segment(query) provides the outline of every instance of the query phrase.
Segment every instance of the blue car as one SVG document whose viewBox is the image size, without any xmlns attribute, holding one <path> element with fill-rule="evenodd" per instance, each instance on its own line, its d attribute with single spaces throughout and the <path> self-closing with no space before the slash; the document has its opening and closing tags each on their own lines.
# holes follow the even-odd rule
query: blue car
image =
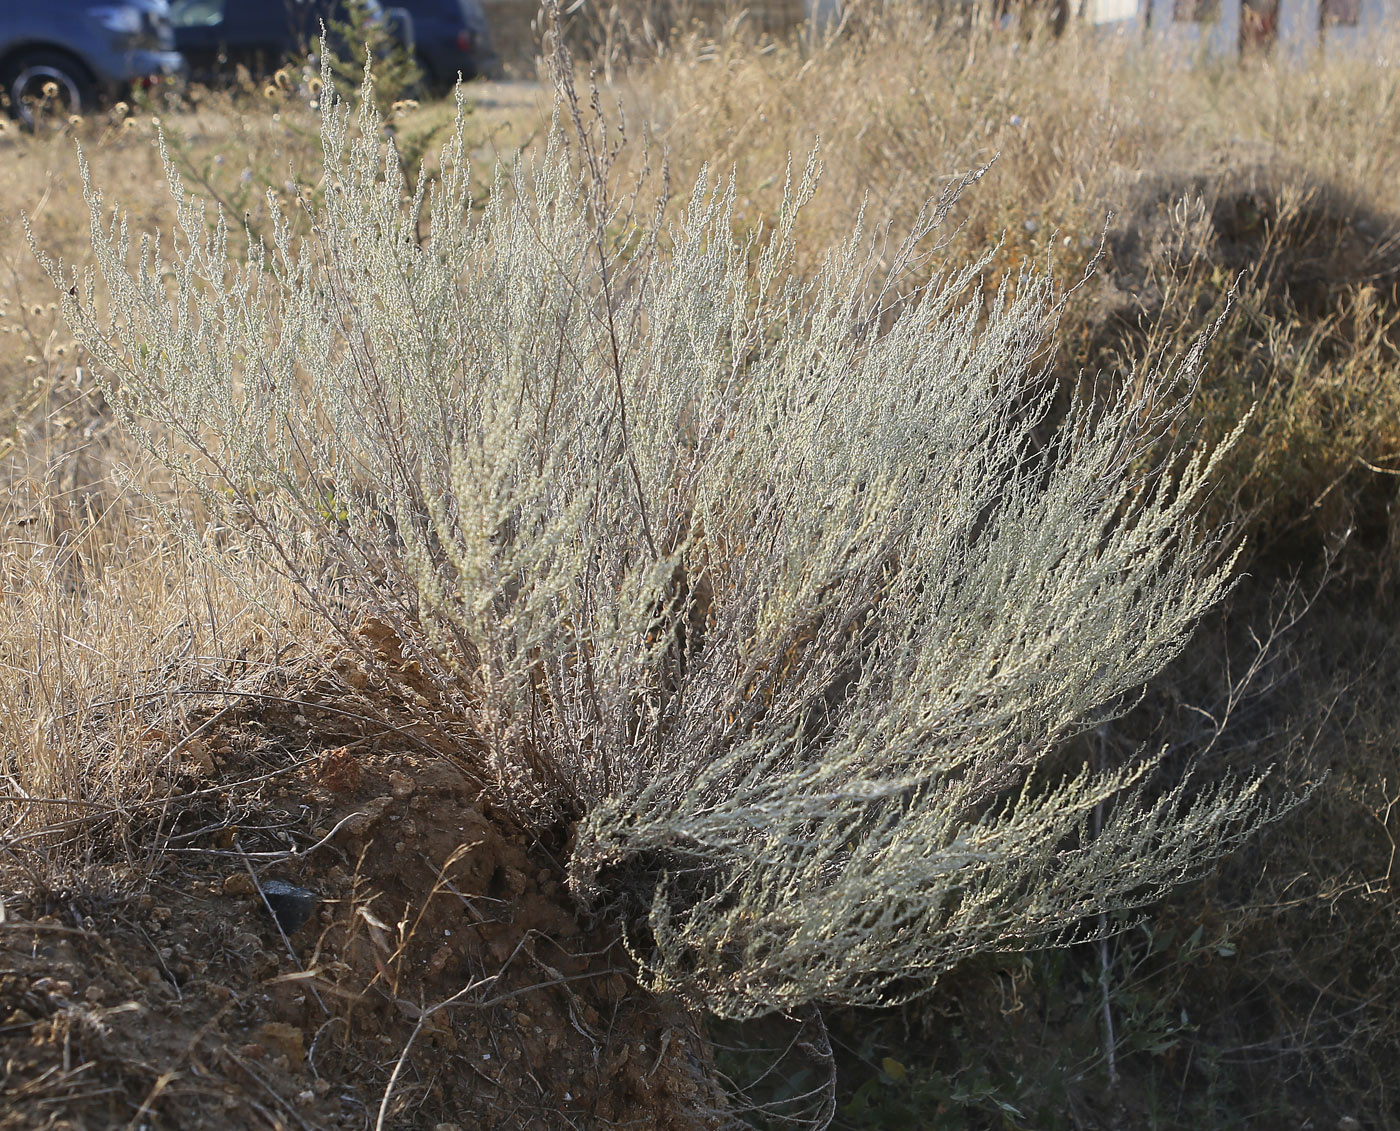
<svg viewBox="0 0 1400 1131">
<path fill-rule="evenodd" d="M 333 29 L 350 24 L 351 15 L 344 0 L 171 0 L 171 15 L 177 45 L 188 61 L 194 80 L 217 84 L 233 76 L 240 65 L 255 75 L 269 75 L 288 60 L 305 60 L 314 48 L 323 26 L 328 29 L 335 51 L 348 59 L 362 56 L 363 48 L 340 42 Z M 366 15 L 372 22 L 382 22 L 393 39 L 411 46 L 415 30 L 409 21 L 398 18 L 398 8 L 386 10 L 378 0 L 365 0 Z"/>
<path fill-rule="evenodd" d="M 459 75 L 464 79 L 493 76 L 500 70 L 500 60 L 494 50 L 485 13 L 479 0 L 393 0 L 396 6 L 406 10 L 412 18 L 416 60 L 423 72 L 425 85 L 432 91 L 440 93 L 450 90 L 455 84 Z"/>
<path fill-rule="evenodd" d="M 185 73 L 185 61 L 176 49 L 166 0 L 49 0 L 41 4 L 16 0 L 0 0 L 0 91 L 9 114 L 32 126 L 41 110 L 81 115 L 106 100 L 119 98 L 134 85 Z"/>
</svg>

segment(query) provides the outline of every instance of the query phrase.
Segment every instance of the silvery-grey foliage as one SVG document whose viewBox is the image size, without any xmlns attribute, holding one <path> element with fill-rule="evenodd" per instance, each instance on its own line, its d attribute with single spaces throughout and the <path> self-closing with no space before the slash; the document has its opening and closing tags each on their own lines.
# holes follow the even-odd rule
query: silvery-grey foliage
<svg viewBox="0 0 1400 1131">
<path fill-rule="evenodd" d="M 518 812 L 541 825 L 572 821 L 571 885 L 577 897 L 621 915 L 647 982 L 737 1018 L 822 1001 L 885 1003 L 920 991 L 950 965 L 979 952 L 1074 937 L 1087 916 L 1149 900 L 1246 836 L 1264 817 L 1255 782 L 1222 789 L 1149 793 L 1152 760 L 1101 772 L 1053 761 L 1066 738 L 1110 716 L 1185 646 L 1195 623 L 1225 591 L 1231 563 L 1195 520 L 1217 453 L 1159 454 L 1179 423 L 1198 357 L 1131 375 L 1055 414 L 1041 364 L 1059 305 L 1049 279 L 1028 270 L 988 303 L 977 296 L 980 263 L 942 274 L 897 304 L 891 296 L 949 203 L 933 204 L 911 243 L 887 253 L 858 226 L 810 278 L 796 270 L 792 223 L 815 188 L 814 164 L 792 179 L 775 225 L 739 236 L 729 189 L 705 174 L 664 223 L 610 190 L 612 138 L 558 124 L 537 161 L 499 170 L 483 209 L 472 207 L 462 116 L 434 174 L 409 187 L 369 96 L 357 112 L 328 96 L 322 112 L 326 176 L 304 232 L 281 220 L 271 246 L 234 261 L 225 228 L 169 174 L 179 218 L 173 242 L 138 245 L 90 188 L 94 248 L 110 315 L 99 319 L 95 279 L 63 279 L 70 315 L 132 426 L 202 498 L 212 526 L 172 515 L 229 570 L 247 553 L 273 560 L 349 640 L 362 617 L 388 623 L 474 737 L 473 753 Z"/>
</svg>

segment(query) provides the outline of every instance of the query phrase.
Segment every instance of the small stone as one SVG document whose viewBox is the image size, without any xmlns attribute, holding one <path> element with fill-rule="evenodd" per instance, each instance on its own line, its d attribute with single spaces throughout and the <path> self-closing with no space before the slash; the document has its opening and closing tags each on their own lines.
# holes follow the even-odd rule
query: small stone
<svg viewBox="0 0 1400 1131">
<path fill-rule="evenodd" d="M 432 976 L 439 975 L 453 958 L 453 951 L 445 944 L 440 946 L 429 959 L 426 965 L 426 972 Z"/>
<path fill-rule="evenodd" d="M 389 779 L 391 791 L 394 798 L 402 800 L 412 796 L 416 789 L 416 783 L 406 774 L 398 770 L 390 772 Z"/>
<path fill-rule="evenodd" d="M 235 872 L 226 877 L 222 885 L 222 893 L 227 896 L 243 896 L 252 895 L 256 890 L 252 877 L 245 872 Z"/>
<path fill-rule="evenodd" d="M 380 797 L 365 803 L 361 811 L 352 815 L 343 822 L 341 827 L 345 834 L 352 837 L 360 837 L 365 835 L 382 819 L 385 810 L 393 799 L 389 797 Z"/>
<path fill-rule="evenodd" d="M 283 932 L 288 935 L 293 934 L 309 920 L 314 912 L 319 899 L 313 892 L 282 880 L 270 880 L 262 885 L 263 894 Z"/>
</svg>

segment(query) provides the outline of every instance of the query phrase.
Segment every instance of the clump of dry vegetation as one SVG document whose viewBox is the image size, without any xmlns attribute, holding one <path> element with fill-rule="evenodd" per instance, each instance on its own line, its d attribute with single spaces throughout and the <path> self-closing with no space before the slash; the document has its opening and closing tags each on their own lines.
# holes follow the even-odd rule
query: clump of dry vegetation
<svg viewBox="0 0 1400 1131">
<path fill-rule="evenodd" d="M 536 182 L 461 182 L 430 227 L 436 171 L 405 186 L 377 121 L 342 122 L 351 170 L 388 187 L 365 213 L 412 244 L 512 249 L 509 267 L 468 273 L 472 324 L 554 311 L 571 330 L 501 355 L 500 372 L 567 340 L 566 428 L 534 397 L 532 440 L 502 464 L 503 423 L 439 451 L 390 412 L 375 442 L 418 443 L 407 474 L 270 413 L 304 463 L 268 458 L 234 406 L 254 385 L 234 381 L 222 432 L 188 431 L 227 461 L 215 474 L 128 438 L 117 418 L 193 412 L 173 377 L 221 365 L 217 333 L 174 368 L 76 339 L 58 314 L 65 298 L 104 318 L 104 298 L 54 292 L 9 222 L 0 372 L 7 422 L 3 636 L 7 931 L 81 931 L 66 968 L 149 951 L 151 982 L 107 970 L 91 999 L 27 966 L 0 986 L 24 1069 L 0 1085 L 17 1104 L 44 1072 L 75 1119 L 164 1113 L 191 1126 L 209 1062 L 236 1118 L 333 1123 L 361 1105 L 385 1125 L 430 1125 L 477 1102 L 451 1082 L 496 1056 L 489 1111 L 516 1102 L 503 1127 L 624 1118 L 733 1123 L 744 1105 L 859 1129 L 958 1119 L 964 1127 L 1227 1126 L 1301 1118 L 1393 1126 L 1396 781 L 1391 510 L 1397 444 L 1395 156 L 1373 141 L 1400 91 L 1381 66 L 1170 68 L 1120 44 L 970 36 L 893 5 L 828 42 L 759 43 L 742 29 L 669 39 L 659 59 L 617 70 L 617 94 L 665 142 L 672 185 L 720 170 L 724 191 L 672 203 L 644 180 L 632 214 L 567 191 L 574 171 L 609 148 L 556 150 Z M 812 573 L 835 530 L 854 548 L 877 518 L 915 529 L 907 462 L 801 479 L 838 490 L 814 525 L 755 524 L 744 497 L 661 489 L 686 482 L 677 458 L 741 480 L 761 454 L 696 425 L 756 413 L 812 462 L 833 426 L 789 397 L 750 402 L 722 383 L 708 410 L 644 440 L 683 340 L 720 369 L 816 373 L 843 356 L 862 395 L 836 398 L 856 415 L 879 400 L 859 355 L 909 335 L 905 372 L 963 297 L 965 360 L 1005 331 L 984 392 L 1018 392 L 1016 460 L 968 478 L 964 558 L 1014 526 L 995 487 L 1011 486 L 1031 526 L 1047 487 L 1144 467 L 1192 438 L 1216 445 L 1253 409 L 1206 497 L 1169 481 L 1098 500 L 1100 538 L 1162 533 L 1148 577 L 1206 586 L 1159 622 L 1177 626 L 1129 656 L 1103 622 L 1104 676 L 1033 720 L 984 710 L 981 727 L 1045 759 L 1016 802 L 993 757 L 950 763 L 930 728 L 896 776 L 858 770 L 894 686 L 925 687 L 894 714 L 912 720 L 971 664 L 974 609 L 944 645 L 917 646 L 943 588 L 909 565 L 952 546 L 927 528 L 909 545 L 877 539 L 847 573 Z M 1029 931 L 1015 901 L 1047 872 L 983 889 L 1013 910 L 994 941 L 960 929 L 882 966 L 862 891 L 905 856 L 869 835 L 932 803 L 913 828 L 966 855 L 965 834 L 1073 794 L 1080 816 L 1048 837 L 1048 868 L 1134 812 L 1073 778 L 1086 765 L 1108 786 L 1140 777 L 1165 835 L 1274 763 L 1274 802 L 1327 774 L 1310 800 L 1134 926 L 1101 890 Z M 347 239 L 356 227 L 314 158 L 318 113 L 302 89 L 251 115 L 238 92 L 80 126 L 94 181 L 134 211 L 132 230 L 169 227 L 149 112 L 159 110 L 191 199 L 218 202 L 280 248 L 248 284 L 336 279 L 344 254 L 298 276 L 297 241 L 328 215 Z M 39 247 L 81 269 L 94 263 L 69 128 L 56 135 L 0 137 Z M 412 383 L 451 356 L 491 373 L 493 346 L 465 338 L 429 358 L 387 318 L 393 236 L 366 291 L 345 281 L 341 312 L 371 345 L 324 354 L 380 364 L 403 404 L 440 395 Z M 895 1011 L 808 1014 L 798 1035 L 751 1025 L 722 1031 L 637 994 L 637 979 L 738 1016 L 820 1000 L 920 999 Z M 272 877 L 328 892 L 313 950 L 239 918 Z M 595 548 L 567 570 L 494 520 L 590 526 L 572 477 L 606 501 Z M 716 299 L 779 273 L 793 272 L 770 333 L 706 336 Z M 576 281 L 620 279 L 622 330 L 548 282 L 549 266 L 499 235 L 520 215 Z M 442 107 L 394 108 L 399 151 L 491 154 L 487 129 L 445 127 Z M 1198 514 L 1246 534 L 1245 577 L 1181 651 L 1191 623 L 1220 595 L 1229 551 L 1167 535 Z M 112 1038 L 146 1015 L 197 1030 L 186 1051 L 123 1062 Z M 787 563 L 805 620 L 724 603 L 775 560 Z M 725 730 L 758 702 L 744 745 L 711 744 L 698 780 L 667 792 L 668 750 Z M 1127 463 L 1053 428 L 1078 403 L 1108 405 Z M 851 283 L 840 304 L 870 337 L 801 319 L 804 278 Z M 878 437 L 928 410 L 909 385 L 839 434 Z M 823 894 L 844 910 L 809 939 L 801 856 L 824 844 Z M 954 199 L 928 253 L 908 254 L 926 202 L 996 158 L 978 183 Z M 197 976 L 202 938 L 231 934 L 233 1007 Z M 169 276 L 147 279 L 148 339 L 175 357 Z M 820 137 L 821 188 L 795 210 L 781 171 Z M 892 223 L 889 238 L 829 261 L 861 208 Z M 375 488 L 440 469 L 417 509 L 376 505 Z M 664 278 L 692 242 L 693 262 L 732 247 L 706 288 Z M 1059 608 L 1055 556 L 1028 555 L 1037 612 Z M 288 346 L 285 388 L 316 388 L 318 342 Z M 1061 927 L 1109 941 L 1002 957 Z M 285 327 L 275 306 L 246 322 L 242 357 Z M 609 477 L 572 476 L 579 448 L 617 450 Z M 927 783 L 941 774 L 979 821 L 952 820 Z M 680 687 L 707 674 L 734 693 L 682 701 Z M 843 752 L 826 778 L 802 762 L 801 745 Z M 892 636 L 883 611 L 895 598 L 925 611 Z M 473 570 L 489 607 L 457 602 L 452 584 Z M 97 1100 L 72 1069 L 76 1046 L 106 1086 Z M 213 215 L 190 208 L 186 246 L 209 240 Z M 172 904 L 181 954 L 150 940 Z M 648 243 L 645 217 L 655 205 L 680 225 Z M 1166 363 L 1225 312 L 1187 368 Z M 770 750 L 757 743 L 768 717 L 795 721 Z M 1010 578 L 1029 526 L 995 555 Z M 935 415 L 956 421 L 975 399 L 965 388 Z M 275 986 L 270 1006 L 243 1002 L 243 985 Z M 902 453 L 967 450 L 906 436 Z M 575 245 L 559 241 L 591 207 L 595 223 Z M 462 812 L 476 847 L 453 853 Z M 227 234 L 235 263 L 247 252 L 238 223 Z M 796 473 L 769 451 L 767 481 Z M 1091 577 L 1099 544 L 1069 573 Z M 1051 670 L 1063 633 L 1038 650 Z M 1115 696 L 1151 679 L 1136 706 Z M 120 244 L 101 263 L 119 282 Z"/>
<path fill-rule="evenodd" d="M 967 172 L 993 163 L 975 192 L 964 195 L 945 239 L 945 261 L 958 262 L 997 247 L 983 282 L 990 294 L 1028 262 L 1047 264 L 1071 280 L 1108 244 L 1094 282 L 1071 298 L 1057 364 L 1066 378 L 1170 352 L 1182 327 L 1208 324 L 1232 297 L 1234 314 L 1208 349 L 1203 406 L 1218 438 L 1257 403 L 1253 423 L 1233 462 L 1224 491 L 1246 512 L 1259 550 L 1299 531 L 1320 541 L 1357 526 L 1371 544 L 1389 539 L 1388 480 L 1400 451 L 1394 341 L 1396 283 L 1400 272 L 1392 218 L 1400 214 L 1394 153 L 1374 142 L 1400 115 L 1396 86 L 1386 68 L 1337 59 L 1302 68 L 1258 62 L 1197 71 L 1175 68 L 1126 42 L 1085 36 L 988 39 L 941 25 L 921 6 L 884 5 L 881 17 L 828 45 L 780 44 L 759 51 L 742 33 L 680 40 L 660 63 L 629 75 L 632 96 L 658 130 L 682 182 L 703 164 L 736 172 L 736 224 L 774 216 L 784 156 L 820 145 L 824 192 L 802 218 L 798 239 L 808 249 L 824 248 L 860 207 L 906 231 L 928 195 Z"/>
<path fill-rule="evenodd" d="M 1302 69 L 1263 61 L 1197 71 L 1174 69 L 1120 41 L 968 38 L 889 5 L 855 35 L 823 47 L 780 44 L 758 52 L 740 35 L 693 38 L 632 78 L 637 103 L 653 108 L 678 170 L 709 160 L 737 170 L 736 215 L 771 215 L 775 190 L 767 161 L 819 139 L 826 172 L 823 194 L 804 218 L 814 247 L 857 207 L 910 224 L 926 187 L 996 160 L 975 191 L 962 197 L 947 257 L 996 241 L 989 291 L 1027 260 L 1054 262 L 1072 276 L 1104 247 L 1093 281 L 1068 298 L 1055 367 L 1067 384 L 1171 348 L 1182 328 L 1231 310 L 1208 347 L 1198 404 L 1209 434 L 1219 435 L 1253 410 L 1211 503 L 1249 533 L 1248 578 L 1223 616 L 1111 734 L 1165 740 L 1181 751 L 1215 743 L 1211 764 L 1281 756 L 1295 779 L 1330 771 L 1317 797 L 1208 881 L 1166 904 L 1150 928 L 1070 961 L 969 971 L 929 1008 L 880 1023 L 854 1017 L 843 1038 L 854 1089 L 837 1125 L 882 1127 L 953 1109 L 971 1126 L 998 1125 L 1012 1103 L 1033 1126 L 1090 1126 L 1124 1102 L 1165 1125 L 1220 1126 L 1318 1113 L 1389 1127 L 1398 1116 L 1384 1070 L 1400 1039 L 1390 1010 L 1397 739 L 1382 702 L 1395 670 L 1388 585 L 1393 569 L 1397 399 L 1395 154 L 1375 143 L 1374 123 L 1392 118 L 1400 91 L 1387 68 L 1326 59 Z M 1275 587 L 1298 575 L 1327 576 L 1324 598 L 1275 645 L 1269 675 L 1239 704 L 1224 691 L 1272 632 Z M 1039 1056 L 1021 1026 L 1033 1018 L 1066 1038 L 1055 1056 Z M 1136 1077 L 1108 1091 L 1112 1038 Z"/>
</svg>

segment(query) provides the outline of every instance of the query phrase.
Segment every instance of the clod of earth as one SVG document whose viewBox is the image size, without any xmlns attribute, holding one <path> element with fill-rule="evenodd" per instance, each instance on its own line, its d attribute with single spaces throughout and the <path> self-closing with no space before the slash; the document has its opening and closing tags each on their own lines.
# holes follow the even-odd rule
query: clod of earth
<svg viewBox="0 0 1400 1131">
<path fill-rule="evenodd" d="M 310 891 L 279 879 L 263 882 L 262 891 L 268 906 L 282 931 L 288 935 L 295 933 L 312 917 L 320 897 Z"/>
</svg>

